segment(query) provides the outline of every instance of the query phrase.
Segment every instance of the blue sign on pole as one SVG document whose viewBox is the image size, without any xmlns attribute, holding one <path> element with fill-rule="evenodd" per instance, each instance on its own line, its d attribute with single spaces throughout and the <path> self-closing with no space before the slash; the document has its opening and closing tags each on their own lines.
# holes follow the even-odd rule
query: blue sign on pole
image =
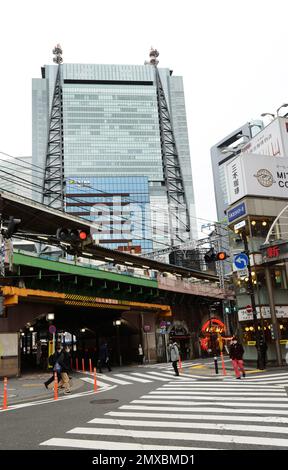
<svg viewBox="0 0 288 470">
<path fill-rule="evenodd" d="M 246 213 L 245 203 L 244 202 L 240 204 L 229 210 L 227 216 L 228 214 L 228 222 L 231 222 L 236 219 L 245 215 Z"/>
<path fill-rule="evenodd" d="M 248 265 L 249 261 L 248 256 L 244 253 L 240 253 L 236 255 L 234 255 L 234 264 L 237 269 L 245 269 Z"/>
</svg>

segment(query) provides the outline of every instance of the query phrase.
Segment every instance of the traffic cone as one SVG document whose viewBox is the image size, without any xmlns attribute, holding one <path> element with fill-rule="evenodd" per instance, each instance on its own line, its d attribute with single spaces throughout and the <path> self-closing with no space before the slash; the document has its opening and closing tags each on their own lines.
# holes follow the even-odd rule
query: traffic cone
<svg viewBox="0 0 288 470">
<path fill-rule="evenodd" d="M 96 393 L 97 389 L 97 383 L 96 372 L 96 368 L 94 368 L 94 390 Z"/>
<path fill-rule="evenodd" d="M 7 398 L 7 384 L 8 380 L 7 377 L 4 377 L 4 382 L 3 399 L 3 405 L 2 409 L 6 409 L 8 408 L 7 401 L 8 401 Z"/>
<path fill-rule="evenodd" d="M 54 372 L 54 400 L 58 400 L 58 379 L 57 372 Z"/>
</svg>

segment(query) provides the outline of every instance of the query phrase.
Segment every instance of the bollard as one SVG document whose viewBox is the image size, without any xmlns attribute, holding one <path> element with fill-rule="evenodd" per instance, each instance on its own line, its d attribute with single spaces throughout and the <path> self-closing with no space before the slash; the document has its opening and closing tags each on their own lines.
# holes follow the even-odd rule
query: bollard
<svg viewBox="0 0 288 470">
<path fill-rule="evenodd" d="M 92 372 L 92 362 L 90 357 L 89 359 L 89 368 L 91 374 Z"/>
<path fill-rule="evenodd" d="M 83 357 L 82 360 L 82 371 L 85 372 L 85 362 Z"/>
<path fill-rule="evenodd" d="M 54 400 L 58 400 L 58 377 L 57 372 L 54 372 Z"/>
<path fill-rule="evenodd" d="M 4 382 L 3 399 L 3 405 L 2 409 L 6 409 L 8 408 L 7 401 L 7 381 L 8 381 L 7 377 L 4 377 Z"/>
<path fill-rule="evenodd" d="M 79 369 L 78 361 L 78 357 L 76 357 L 76 371 L 80 370 Z"/>
<path fill-rule="evenodd" d="M 222 369 L 223 375 L 225 375 L 226 377 L 227 374 L 224 361 L 223 352 L 220 353 L 221 357 L 222 365 Z"/>
<path fill-rule="evenodd" d="M 215 373 L 218 374 L 218 363 L 217 356 L 214 356 L 214 361 Z"/>
<path fill-rule="evenodd" d="M 73 370 L 73 360 L 71 356 L 70 365 L 71 370 Z"/>
<path fill-rule="evenodd" d="M 96 368 L 94 368 L 94 390 L 96 393 L 97 389 L 97 385 L 96 372 Z"/>
</svg>

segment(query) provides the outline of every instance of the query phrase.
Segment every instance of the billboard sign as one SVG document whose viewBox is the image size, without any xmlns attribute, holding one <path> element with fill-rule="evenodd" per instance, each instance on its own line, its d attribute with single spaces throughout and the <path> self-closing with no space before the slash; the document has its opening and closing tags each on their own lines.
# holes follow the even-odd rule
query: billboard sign
<svg viewBox="0 0 288 470">
<path fill-rule="evenodd" d="M 267 155 L 275 157 L 288 157 L 288 118 L 277 117 L 261 131 L 254 136 L 242 149 L 242 153 L 244 153 Z"/>
<path fill-rule="evenodd" d="M 275 159 L 268 156 L 248 154 L 241 154 L 226 163 L 225 170 L 226 179 L 229 204 L 232 204 L 245 196 L 255 196 L 281 198 L 288 199 L 288 158 Z M 229 221 L 229 213 L 228 218 Z"/>
<path fill-rule="evenodd" d="M 256 309 L 257 315 L 257 319 L 262 319 L 260 318 L 266 319 L 271 318 L 270 310 L 270 306 L 261 306 L 261 316 L 260 313 L 260 309 L 257 305 Z M 246 308 L 243 308 L 238 310 L 238 320 L 241 321 L 249 321 L 253 320 L 253 312 L 248 312 Z M 275 306 L 276 317 L 279 318 L 288 318 L 288 306 L 284 305 L 286 306 Z"/>
</svg>

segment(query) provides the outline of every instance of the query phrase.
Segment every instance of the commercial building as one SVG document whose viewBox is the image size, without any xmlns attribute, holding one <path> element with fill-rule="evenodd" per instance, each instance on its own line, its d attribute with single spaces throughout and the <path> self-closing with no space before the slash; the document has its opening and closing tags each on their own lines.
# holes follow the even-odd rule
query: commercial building
<svg viewBox="0 0 288 470">
<path fill-rule="evenodd" d="M 176 170 L 175 187 L 184 202 L 188 212 L 185 222 L 174 228 L 176 239 L 185 241 L 190 238 L 196 238 L 195 207 L 182 77 L 172 75 L 172 71 L 166 68 L 158 68 L 151 62 L 145 65 L 60 64 L 61 58 L 57 65 L 45 65 L 42 69 L 42 78 L 33 80 L 33 164 L 47 169 L 47 155 L 51 157 L 51 143 L 58 141 L 59 155 L 62 190 L 66 196 L 64 202 L 65 210 L 86 217 L 83 209 L 89 212 L 87 217 L 103 224 L 103 232 L 98 234 L 99 241 L 109 247 L 123 249 L 135 249 L 140 246 L 142 251 L 163 247 L 173 242 L 170 202 L 175 196 L 168 184 L 166 154 L 163 145 L 162 133 L 165 128 L 161 114 L 161 106 L 166 102 L 178 154 L 174 160 Z M 105 212 L 92 210 L 97 201 L 107 207 Z M 60 121 L 57 137 L 53 118 L 58 112 Z M 131 219 L 129 236 L 125 217 Z M 120 218 L 126 227 L 123 233 L 120 228 Z M 77 181 L 77 192 L 71 181 Z M 184 191 L 179 187 L 179 175 Z M 161 101 L 161 88 L 164 94 Z M 187 232 L 188 225 L 193 229 Z M 110 207 L 108 220 L 107 208 Z"/>
<path fill-rule="evenodd" d="M 217 215 L 218 221 L 226 221 L 226 211 L 229 204 L 226 184 L 225 171 L 225 164 L 233 158 L 237 152 L 240 153 L 239 145 L 242 141 L 246 142 L 248 137 L 248 141 L 264 127 L 262 121 L 252 121 L 244 124 L 222 139 L 210 149 L 213 178 Z"/>
<path fill-rule="evenodd" d="M 286 354 L 285 349 L 288 345 L 288 275 L 286 259 L 278 255 L 280 250 L 267 251 L 264 244 L 270 228 L 278 215 L 287 205 L 288 193 L 288 159 L 284 152 L 280 156 L 246 153 L 244 148 L 244 152 L 237 155 L 225 164 L 225 168 L 229 206 L 227 210 L 228 225 L 230 229 L 230 247 L 234 260 L 233 273 L 238 309 L 238 324 L 245 348 L 245 358 L 250 359 L 255 358 L 257 334 L 263 336 L 268 347 L 268 360 L 276 360 L 279 366 Z M 275 135 L 266 128 L 248 144 L 250 149 L 262 148 L 254 144 L 257 137 L 258 143 L 263 142 L 267 148 L 267 135 L 270 143 L 278 141 Z M 288 239 L 280 223 L 277 227 L 278 238 Z M 284 148 L 287 143 L 287 138 L 285 134 L 277 143 L 277 148 Z M 279 119 L 276 119 L 272 127 L 279 128 Z M 250 260 L 251 274 L 247 268 Z M 243 257 L 239 264 L 239 255 Z M 246 260 L 244 254 L 250 256 Z"/>
</svg>

